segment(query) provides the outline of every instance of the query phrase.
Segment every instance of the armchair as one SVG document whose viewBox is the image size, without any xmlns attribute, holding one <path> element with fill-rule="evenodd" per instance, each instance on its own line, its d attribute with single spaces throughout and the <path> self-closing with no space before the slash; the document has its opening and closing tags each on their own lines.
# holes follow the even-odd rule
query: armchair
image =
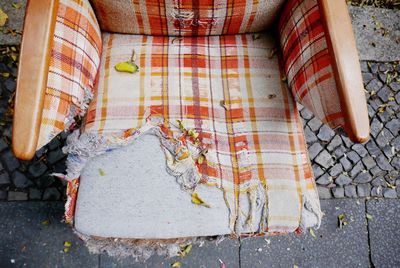
<svg viewBox="0 0 400 268">
<path fill-rule="evenodd" d="M 345 0 L 285 0 L 249 2 L 245 1 L 165 1 L 57 0 L 28 1 L 20 59 L 13 133 L 13 151 L 20 159 L 30 159 L 39 148 L 60 132 L 71 127 L 76 116 L 84 116 L 83 125 L 69 136 L 64 151 L 69 154 L 67 174 L 62 177 L 68 181 L 66 217 L 82 235 L 97 237 L 112 237 L 158 239 L 228 234 L 251 235 L 291 232 L 320 224 L 321 214 L 318 197 L 309 160 L 296 101 L 304 105 L 325 123 L 357 142 L 365 142 L 369 135 L 369 124 L 358 56 Z M 140 70 L 135 73 L 118 72 L 113 66 L 132 58 Z"/>
</svg>

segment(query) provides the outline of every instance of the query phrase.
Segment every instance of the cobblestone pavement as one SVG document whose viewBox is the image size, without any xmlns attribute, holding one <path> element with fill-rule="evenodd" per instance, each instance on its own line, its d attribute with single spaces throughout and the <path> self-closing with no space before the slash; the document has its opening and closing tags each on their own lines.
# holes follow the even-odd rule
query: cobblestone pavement
<svg viewBox="0 0 400 268">
<path fill-rule="evenodd" d="M 346 137 L 337 135 L 328 127 L 324 125 L 305 108 L 301 109 L 307 143 L 318 188 L 321 198 L 366 197 L 371 196 L 375 197 L 396 198 L 400 197 L 400 122 L 399 118 L 400 90 L 400 65 L 396 63 L 361 62 L 371 125 L 371 139 L 365 144 L 354 144 Z M 12 131 L 13 100 L 15 92 L 17 70 L 16 66 L 17 47 L 2 47 L 0 58 L 0 200 L 16 201 L 27 200 L 64 200 L 65 187 L 62 182 L 49 174 L 56 172 L 65 172 L 65 156 L 61 149 L 68 133 L 63 133 L 57 137 L 49 144 L 37 152 L 34 158 L 30 161 L 20 161 L 15 158 L 10 148 Z"/>
</svg>

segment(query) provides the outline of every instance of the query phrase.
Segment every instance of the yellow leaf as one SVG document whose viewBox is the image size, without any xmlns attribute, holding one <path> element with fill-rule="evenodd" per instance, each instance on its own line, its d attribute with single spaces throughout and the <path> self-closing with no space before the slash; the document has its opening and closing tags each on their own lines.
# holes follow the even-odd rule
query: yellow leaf
<svg viewBox="0 0 400 268">
<path fill-rule="evenodd" d="M 205 158 L 204 155 L 200 155 L 198 159 L 197 158 L 197 163 L 201 165 L 203 163 Z"/>
<path fill-rule="evenodd" d="M 21 3 L 14 3 L 13 2 L 12 7 L 16 9 L 20 9 L 22 5 Z"/>
<path fill-rule="evenodd" d="M 190 243 L 189 245 L 183 246 L 181 246 L 181 249 L 179 253 L 177 254 L 182 257 L 183 257 L 190 253 L 191 249 L 192 251 L 192 246 Z"/>
<path fill-rule="evenodd" d="M 14 62 L 17 60 L 17 54 L 13 52 L 10 54 L 10 56 Z"/>
<path fill-rule="evenodd" d="M 202 200 L 196 192 L 193 192 L 191 196 L 191 199 L 192 203 L 209 208 L 211 207 L 211 206 Z"/>
<path fill-rule="evenodd" d="M 299 266 L 295 265 L 293 265 L 293 268 L 299 268 Z"/>
<path fill-rule="evenodd" d="M 284 75 L 281 79 L 282 82 L 286 82 L 287 81 L 287 77 L 285 76 Z"/>
<path fill-rule="evenodd" d="M 67 241 L 64 241 L 64 247 L 69 247 L 67 248 L 71 247 L 72 243 L 71 245 L 71 242 Z"/>
<path fill-rule="evenodd" d="M 4 78 L 8 78 L 10 75 L 10 73 L 1 73 L 1 74 Z"/>
<path fill-rule="evenodd" d="M 197 131 L 194 129 L 189 129 L 188 133 L 189 135 L 190 136 L 195 139 L 199 136 L 199 132 L 198 134 Z"/>
<path fill-rule="evenodd" d="M 70 249 L 70 248 L 67 247 L 63 249 L 64 253 L 68 253 Z"/>
<path fill-rule="evenodd" d="M 178 261 L 176 262 L 175 262 L 170 266 L 173 267 L 181 267 L 182 265 L 182 263 Z"/>
<path fill-rule="evenodd" d="M 388 100 L 391 101 L 395 101 L 395 98 L 393 97 L 389 97 Z"/>
<path fill-rule="evenodd" d="M 181 120 L 176 120 L 178 124 L 179 129 L 183 132 L 187 131 L 186 130 L 186 129 Z"/>
<path fill-rule="evenodd" d="M 0 11 L 0 27 L 5 25 L 7 21 L 8 17 L 8 16 L 1 8 Z"/>
<path fill-rule="evenodd" d="M 115 65 L 115 69 L 119 72 L 122 72 L 135 73 L 139 71 L 139 68 L 134 62 L 128 61 L 124 62 L 121 62 Z"/>
<path fill-rule="evenodd" d="M 367 213 L 366 212 L 366 217 L 368 220 L 372 220 L 373 218 L 373 216 Z"/>
<path fill-rule="evenodd" d="M 316 238 L 316 236 L 314 231 L 311 227 L 309 230 L 309 231 L 312 237 L 315 238 Z"/>
<path fill-rule="evenodd" d="M 106 174 L 104 170 L 103 169 L 99 169 L 99 172 L 100 176 L 105 176 Z"/>
<path fill-rule="evenodd" d="M 45 220 L 40 223 L 43 225 L 49 225 L 50 223 L 50 221 L 49 220 Z"/>
</svg>

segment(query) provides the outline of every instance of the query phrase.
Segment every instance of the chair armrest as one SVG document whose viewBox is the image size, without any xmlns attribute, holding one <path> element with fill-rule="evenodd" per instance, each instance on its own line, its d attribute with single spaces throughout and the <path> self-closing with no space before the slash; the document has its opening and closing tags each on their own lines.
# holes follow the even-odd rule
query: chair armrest
<svg viewBox="0 0 400 268">
<path fill-rule="evenodd" d="M 13 124 L 13 151 L 17 158 L 24 159 L 31 159 L 36 151 L 42 114 L 43 103 L 47 80 L 51 49 L 58 7 L 58 0 L 44 0 L 36 1 L 32 0 L 27 3 L 24 26 L 24 32 L 21 45 L 19 65 L 17 80 L 17 87 L 15 101 L 15 110 Z"/>
<path fill-rule="evenodd" d="M 61 132 L 73 126 L 75 117 L 84 115 L 94 92 L 94 87 L 102 50 L 101 32 L 96 17 L 88 0 L 30 0 L 27 8 L 20 60 L 15 107 L 13 135 L 13 149 L 17 158 L 24 159 L 31 159 L 34 155 L 35 151 L 45 145 Z"/>
<path fill-rule="evenodd" d="M 334 129 L 343 129 L 348 136 L 355 142 L 365 142 L 369 136 L 369 122 L 367 108 L 358 55 L 350 18 L 345 0 L 288 0 L 279 20 L 279 32 L 284 64 L 289 86 L 296 99 L 315 114 L 320 120 Z"/>
<path fill-rule="evenodd" d="M 335 76 L 339 96 L 346 121 L 344 128 L 346 132 L 353 141 L 358 142 L 364 142 L 368 140 L 370 131 L 368 113 L 359 59 L 354 35 L 347 5 L 345 0 L 319 0 L 318 3 L 321 11 L 322 21 L 325 27 L 328 47 L 332 60 L 332 65 Z"/>
</svg>

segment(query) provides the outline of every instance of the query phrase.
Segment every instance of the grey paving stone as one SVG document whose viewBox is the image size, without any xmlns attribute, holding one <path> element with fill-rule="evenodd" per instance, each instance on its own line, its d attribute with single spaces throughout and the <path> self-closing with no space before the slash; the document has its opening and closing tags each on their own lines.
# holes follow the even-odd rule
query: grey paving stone
<svg viewBox="0 0 400 268">
<path fill-rule="evenodd" d="M 395 61 L 400 59 L 400 56 L 398 52 L 400 49 L 400 45 L 398 41 L 398 38 L 400 27 L 397 22 L 400 21 L 400 12 L 395 10 L 383 9 L 368 7 L 357 7 L 351 6 L 349 10 L 351 15 L 353 27 L 355 33 L 357 46 L 360 53 L 360 58 L 363 60 L 390 61 Z M 378 22 L 385 29 L 387 29 L 387 34 L 383 35 L 382 34 L 383 29 L 378 29 L 377 24 Z"/>
<path fill-rule="evenodd" d="M 359 163 L 360 157 L 356 152 L 352 151 L 351 151 L 346 154 L 346 158 L 352 162 L 354 164 L 356 164 L 358 161 Z"/>
<path fill-rule="evenodd" d="M 317 187 L 317 188 L 320 199 L 328 199 L 332 198 L 332 195 L 329 188 L 318 186 Z"/>
<path fill-rule="evenodd" d="M 345 195 L 345 196 L 350 197 L 357 197 L 357 194 L 355 185 L 346 185 L 345 187 L 344 185 Z"/>
<path fill-rule="evenodd" d="M 321 200 L 322 209 L 325 214 L 322 221 L 321 228 L 314 231 L 317 238 L 314 238 L 307 232 L 300 236 L 293 235 L 283 236 L 276 236 L 264 238 L 247 238 L 242 240 L 241 253 L 241 268 L 290 267 L 296 265 L 299 267 L 369 267 L 367 231 L 365 221 L 365 206 L 363 202 L 358 205 L 355 200 L 342 200 Z M 338 229 L 338 215 L 344 213 L 351 222 L 342 229 Z M 261 247 L 262 251 L 258 251 Z"/>
<path fill-rule="evenodd" d="M 3 171 L 4 172 L 0 173 L 0 186 L 6 186 L 10 184 L 11 182 L 10 178 L 7 172 Z"/>
<path fill-rule="evenodd" d="M 13 191 L 9 191 L 8 194 L 8 201 L 24 201 L 28 200 L 28 194 L 24 192 Z"/>
<path fill-rule="evenodd" d="M 337 158 L 341 158 L 347 150 L 343 145 L 339 145 L 334 151 L 334 156 Z"/>
<path fill-rule="evenodd" d="M 379 156 L 377 155 L 381 154 L 381 150 L 380 149 L 375 142 L 371 139 L 365 144 L 366 148 L 369 152 L 371 156 Z"/>
<path fill-rule="evenodd" d="M 359 183 L 366 183 L 370 182 L 373 178 L 369 172 L 365 171 L 363 172 L 361 172 L 355 177 L 354 182 Z"/>
<path fill-rule="evenodd" d="M 300 113 L 302 118 L 307 119 L 305 120 L 309 120 L 312 119 L 313 115 L 314 114 L 307 109 L 308 108 L 303 107 L 303 109 L 301 109 Z"/>
<path fill-rule="evenodd" d="M 388 160 L 382 153 L 381 155 L 376 158 L 376 161 L 379 167 L 384 170 L 388 170 L 387 171 L 392 169 L 392 168 L 389 161 Z"/>
<path fill-rule="evenodd" d="M 393 119 L 386 123 L 385 126 L 389 131 L 391 131 L 392 134 L 396 136 L 399 134 L 400 128 L 400 120 L 396 118 L 397 119 Z"/>
<path fill-rule="evenodd" d="M 313 160 L 323 149 L 323 148 L 319 143 L 315 143 L 309 147 L 308 150 L 310 159 Z"/>
<path fill-rule="evenodd" d="M 373 187 L 371 191 L 371 196 L 376 197 L 382 197 L 383 195 L 382 191 L 382 187 L 380 186 L 375 186 L 377 187 Z"/>
<path fill-rule="evenodd" d="M 362 162 L 361 161 L 359 162 L 355 165 L 353 167 L 349 173 L 350 176 L 353 177 L 354 177 L 364 169 Z"/>
<path fill-rule="evenodd" d="M 371 156 L 367 156 L 362 159 L 362 160 L 364 164 L 367 169 L 370 169 L 376 166 L 376 162 L 375 162 L 374 158 L 371 157 Z"/>
<path fill-rule="evenodd" d="M 20 165 L 19 161 L 15 157 L 11 151 L 7 150 L 1 154 L 1 158 L 2 158 L 4 164 L 8 171 L 13 171 L 19 167 Z"/>
<path fill-rule="evenodd" d="M 397 193 L 395 189 L 389 188 L 384 188 L 383 191 L 383 196 L 386 198 L 397 198 Z"/>
<path fill-rule="evenodd" d="M 313 131 L 308 127 L 308 126 L 304 128 L 304 133 L 307 144 L 311 144 L 318 141 L 318 139 Z"/>
<path fill-rule="evenodd" d="M 119 260 L 117 258 L 102 254 L 100 257 L 100 268 L 121 267 L 132 268 L 147 267 L 145 268 L 161 267 L 170 268 L 172 263 L 178 261 L 182 263 L 182 267 L 197 267 L 201 268 L 216 267 L 220 266 L 219 258 L 225 263 L 226 267 L 239 267 L 239 240 L 227 238 L 217 245 L 212 241 L 205 242 L 203 246 L 194 245 L 190 253 L 186 256 L 182 258 L 178 257 L 166 259 L 161 256 L 153 256 L 143 263 L 135 262 L 132 257 Z"/>
<path fill-rule="evenodd" d="M 339 160 L 342 166 L 345 171 L 349 171 L 353 167 L 351 163 L 346 157 L 341 157 L 343 158 L 339 158 L 341 159 Z"/>
<path fill-rule="evenodd" d="M 325 186 L 331 184 L 333 180 L 331 176 L 330 176 L 326 173 L 325 173 L 316 180 L 316 183 L 320 185 L 324 185 Z"/>
<path fill-rule="evenodd" d="M 343 170 L 343 168 L 341 164 L 339 163 L 335 164 L 329 171 L 329 174 L 334 177 L 337 177 Z"/>
<path fill-rule="evenodd" d="M 343 198 L 344 196 L 344 188 L 342 187 L 336 187 L 332 188 L 332 193 L 335 198 Z"/>
<path fill-rule="evenodd" d="M 24 174 L 18 170 L 17 170 L 12 173 L 12 181 L 14 185 L 18 188 L 20 188 L 24 189 L 34 185 L 34 183 L 30 180 Z"/>
<path fill-rule="evenodd" d="M 324 150 L 315 158 L 315 162 L 322 166 L 323 167 L 327 169 L 328 168 L 334 164 L 334 161 L 331 155 L 325 150 Z"/>
<path fill-rule="evenodd" d="M 391 158 L 394 156 L 395 152 L 395 151 L 394 147 L 390 146 L 391 145 L 387 145 L 383 147 L 382 150 L 385 156 L 390 159 Z"/>
<path fill-rule="evenodd" d="M 335 183 L 340 186 L 342 186 L 350 184 L 352 181 L 352 179 L 348 176 L 344 174 L 342 174 L 335 179 Z"/>
<path fill-rule="evenodd" d="M 370 124 L 370 132 L 372 136 L 376 138 L 381 130 L 382 130 L 383 126 L 383 125 L 378 119 L 374 118 L 373 118 Z"/>
<path fill-rule="evenodd" d="M 352 147 L 353 150 L 361 157 L 365 157 L 368 153 L 368 152 L 362 144 L 354 144 Z"/>
<path fill-rule="evenodd" d="M 324 175 L 324 171 L 317 165 L 313 165 L 312 167 L 313 169 L 314 177 L 317 178 L 321 176 L 323 173 Z"/>
<path fill-rule="evenodd" d="M 361 184 L 357 185 L 357 193 L 359 197 L 369 197 L 371 192 L 371 185 L 369 184 Z"/>
<path fill-rule="evenodd" d="M 54 187 L 49 187 L 51 188 L 46 188 L 43 194 L 43 200 L 59 200 L 60 196 L 60 192 Z"/>
<path fill-rule="evenodd" d="M 318 119 L 315 117 L 309 121 L 308 124 L 308 125 L 313 132 L 317 132 L 320 128 L 322 126 L 322 122 Z"/>
<path fill-rule="evenodd" d="M 0 242 L 0 267 L 94 267 L 98 267 L 98 255 L 91 255 L 78 237 L 73 233 L 71 228 L 66 224 L 61 222 L 64 209 L 64 204 L 60 202 L 0 202 L 0 214 L 2 218 L 0 222 Z M 68 253 L 63 253 L 64 245 L 64 241 L 69 241 L 72 245 Z M 51 223 L 47 225 L 41 223 L 47 220 Z M 11 259 L 15 260 L 15 264 L 11 266 Z"/>
<path fill-rule="evenodd" d="M 47 166 L 42 162 L 41 161 L 34 163 L 35 164 L 29 166 L 28 171 L 34 178 L 40 177 L 42 175 L 47 171 Z"/>
<path fill-rule="evenodd" d="M 322 141 L 325 142 L 329 142 L 335 134 L 335 132 L 330 128 L 326 125 L 324 124 L 319 130 L 317 137 Z"/>
<path fill-rule="evenodd" d="M 29 199 L 32 200 L 41 200 L 43 191 L 39 189 L 34 188 L 30 188 L 29 191 Z"/>
<path fill-rule="evenodd" d="M 59 161 L 66 157 L 66 156 L 62 151 L 61 149 L 57 149 L 48 153 L 47 160 L 50 164 L 54 164 Z"/>
<path fill-rule="evenodd" d="M 48 174 L 44 174 L 46 175 L 43 175 L 37 179 L 35 181 L 36 185 L 40 188 L 45 188 L 53 184 L 55 180 L 56 179 L 52 176 Z"/>
<path fill-rule="evenodd" d="M 388 86 L 384 85 L 377 93 L 377 97 L 378 95 L 379 97 L 384 103 L 388 102 L 389 96 L 390 98 L 391 90 Z M 380 80 L 386 81 L 386 76 L 384 73 L 379 73 L 379 75 L 385 75 L 385 77 L 382 79 Z"/>
<path fill-rule="evenodd" d="M 0 200 L 6 200 L 7 199 L 7 195 L 8 195 L 7 191 L 3 190 L 0 190 Z"/>
<path fill-rule="evenodd" d="M 378 199 L 376 200 L 371 200 L 367 202 L 367 212 L 372 216 L 372 220 L 368 220 L 368 225 L 370 240 L 371 259 L 372 261 L 373 267 L 400 267 L 400 258 L 396 257 L 400 255 L 400 231 L 398 224 L 400 221 L 400 200 L 386 200 Z"/>
<path fill-rule="evenodd" d="M 8 149 L 8 145 L 3 138 L 0 138 L 0 152 L 6 149 L 7 147 Z"/>
<path fill-rule="evenodd" d="M 329 151 L 333 151 L 334 149 L 342 144 L 342 140 L 339 135 L 335 135 L 337 136 L 334 136 L 332 140 L 331 140 L 327 146 L 327 148 Z"/>
</svg>

